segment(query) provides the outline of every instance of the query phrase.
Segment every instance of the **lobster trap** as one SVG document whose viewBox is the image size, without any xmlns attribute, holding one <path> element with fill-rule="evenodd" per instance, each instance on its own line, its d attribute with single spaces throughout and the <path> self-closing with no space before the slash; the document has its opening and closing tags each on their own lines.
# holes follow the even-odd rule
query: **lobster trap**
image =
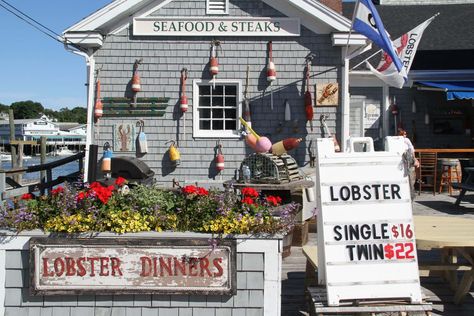
<svg viewBox="0 0 474 316">
<path fill-rule="evenodd" d="M 287 183 L 303 179 L 303 177 L 294 158 L 287 154 L 277 156 L 270 153 L 254 153 L 245 158 L 241 163 L 239 177 L 239 181 L 244 182 L 248 181 L 254 183 L 271 183 L 276 184 Z"/>
</svg>

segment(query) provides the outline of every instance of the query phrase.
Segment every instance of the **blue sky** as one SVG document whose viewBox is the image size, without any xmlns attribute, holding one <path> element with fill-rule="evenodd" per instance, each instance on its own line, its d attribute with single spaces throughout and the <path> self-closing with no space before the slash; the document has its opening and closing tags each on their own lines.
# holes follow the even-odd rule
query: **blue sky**
<svg viewBox="0 0 474 316">
<path fill-rule="evenodd" d="M 84 58 L 71 53 L 65 50 L 62 44 L 43 34 L 0 7 L 0 34 L 2 41 L 0 48 L 0 103 L 9 105 L 13 102 L 28 100 L 39 102 L 46 108 L 57 109 L 64 107 L 86 106 L 86 68 Z M 113 0 L 5 0 L 9 3 L 59 34 L 64 30 Z"/>
</svg>

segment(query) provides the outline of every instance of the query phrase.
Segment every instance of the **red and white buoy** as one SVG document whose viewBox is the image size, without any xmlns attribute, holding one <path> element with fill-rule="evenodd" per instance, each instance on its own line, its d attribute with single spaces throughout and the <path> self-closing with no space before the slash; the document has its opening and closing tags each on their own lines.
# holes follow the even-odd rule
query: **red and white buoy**
<svg viewBox="0 0 474 316">
<path fill-rule="evenodd" d="M 211 47 L 210 66 L 209 71 L 212 76 L 212 80 L 214 83 L 214 88 L 215 86 L 215 77 L 219 72 L 219 66 L 217 56 L 217 49 L 220 45 L 220 41 L 214 39 L 211 43 Z"/>
<path fill-rule="evenodd" d="M 224 170 L 224 156 L 222 152 L 222 146 L 220 142 L 220 140 L 217 145 L 217 154 L 215 160 L 217 172 L 218 171 L 220 172 Z"/>
<path fill-rule="evenodd" d="M 95 122 L 99 122 L 98 121 L 103 115 L 103 103 L 101 102 L 101 98 L 100 94 L 101 86 L 100 81 L 101 80 L 97 79 L 96 84 L 96 100 L 94 108 L 94 116 Z"/>
<path fill-rule="evenodd" d="M 309 89 L 310 85 L 309 78 L 310 80 L 310 59 L 308 58 L 306 62 L 306 91 L 304 96 L 305 108 L 306 119 L 310 124 L 310 128 L 312 132 L 313 130 L 313 120 L 314 114 L 312 102 L 312 97 L 311 93 Z"/>
<path fill-rule="evenodd" d="M 140 92 L 141 90 L 141 80 L 137 70 L 138 70 L 138 66 L 142 61 L 142 59 L 138 60 L 135 60 L 135 62 L 133 68 L 133 75 L 131 85 L 131 90 L 135 93 Z"/>
<path fill-rule="evenodd" d="M 276 80 L 276 70 L 275 65 L 273 61 L 272 52 L 272 41 L 269 41 L 268 44 L 268 56 L 267 75 L 267 80 L 270 84 Z"/>
<path fill-rule="evenodd" d="M 188 99 L 185 92 L 187 76 L 187 68 L 183 68 L 181 71 L 181 87 L 180 106 L 181 112 L 185 113 L 188 109 Z"/>
</svg>

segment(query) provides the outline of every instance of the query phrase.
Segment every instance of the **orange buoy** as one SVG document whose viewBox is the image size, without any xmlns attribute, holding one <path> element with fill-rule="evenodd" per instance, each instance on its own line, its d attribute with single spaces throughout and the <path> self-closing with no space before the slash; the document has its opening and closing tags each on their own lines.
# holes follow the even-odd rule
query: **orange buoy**
<svg viewBox="0 0 474 316">
<path fill-rule="evenodd" d="M 306 91 L 304 97 L 305 108 L 306 120 L 309 121 L 311 131 L 313 131 L 313 118 L 314 114 L 312 101 L 312 97 L 311 93 L 309 89 L 310 85 L 309 81 L 310 77 L 310 62 L 309 64 L 310 59 L 307 59 L 306 63 Z"/>
<path fill-rule="evenodd" d="M 270 84 L 271 83 L 276 80 L 276 70 L 275 66 L 273 62 L 272 53 L 272 41 L 269 41 L 268 44 L 268 51 L 269 59 L 267 67 L 267 80 Z"/>
<path fill-rule="evenodd" d="M 183 68 L 181 72 L 181 89 L 180 104 L 180 108 L 183 113 L 187 111 L 188 109 L 188 99 L 186 95 L 185 89 L 186 85 L 187 73 L 187 69 L 185 68 Z"/>
<path fill-rule="evenodd" d="M 272 149 L 272 153 L 275 155 L 279 156 L 295 148 L 301 143 L 302 139 L 303 138 L 288 138 L 273 144 Z"/>
<path fill-rule="evenodd" d="M 135 93 L 140 92 L 141 90 L 141 80 L 137 70 L 138 70 L 138 65 L 141 63 L 142 59 L 135 61 L 133 69 L 133 74 L 131 86 L 131 90 Z"/>
<path fill-rule="evenodd" d="M 97 80 L 96 85 L 96 100 L 94 108 L 94 116 L 96 123 L 103 115 L 103 103 L 101 102 L 100 89 L 101 89 L 100 80 Z"/>
<path fill-rule="evenodd" d="M 214 80 L 214 78 L 219 72 L 219 66 L 217 58 L 217 47 L 220 46 L 220 42 L 216 40 L 213 40 L 211 43 L 211 50 L 210 63 L 210 67 L 209 69 L 210 73 L 213 77 Z"/>
</svg>

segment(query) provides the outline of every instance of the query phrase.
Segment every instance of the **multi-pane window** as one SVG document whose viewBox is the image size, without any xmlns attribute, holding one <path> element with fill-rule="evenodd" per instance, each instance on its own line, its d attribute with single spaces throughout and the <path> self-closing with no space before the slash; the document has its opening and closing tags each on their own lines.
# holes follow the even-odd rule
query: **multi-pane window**
<svg viewBox="0 0 474 316">
<path fill-rule="evenodd" d="M 228 0 L 207 0 L 206 5 L 206 14 L 228 14 Z"/>
<path fill-rule="evenodd" d="M 193 95 L 193 133 L 194 137 L 209 137 L 213 138 L 226 137 L 239 137 L 238 133 L 240 110 L 240 81 L 217 81 L 215 85 L 211 82 L 205 82 L 195 81 Z"/>
</svg>

